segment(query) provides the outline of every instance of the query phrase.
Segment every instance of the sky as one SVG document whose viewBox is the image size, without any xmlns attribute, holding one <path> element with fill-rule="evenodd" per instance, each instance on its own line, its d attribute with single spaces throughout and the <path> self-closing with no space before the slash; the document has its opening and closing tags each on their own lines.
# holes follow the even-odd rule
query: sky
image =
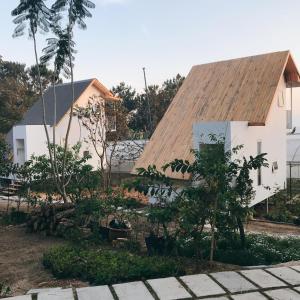
<svg viewBox="0 0 300 300">
<path fill-rule="evenodd" d="M 76 30 L 75 37 L 77 51 L 75 65 L 75 79 L 79 80 L 97 77 L 108 89 L 122 81 L 141 91 L 144 85 L 142 67 L 146 68 L 148 84 L 160 84 L 165 80 L 173 77 L 179 73 L 186 76 L 193 65 L 227 59 L 290 49 L 299 67 L 300 65 L 300 0 L 92 0 L 96 5 L 96 9 L 92 11 L 94 17 L 87 20 L 88 29 L 84 31 Z M 17 6 L 20 0 L 0 0 L 0 54 L 4 60 L 18 61 L 30 65 L 34 64 L 34 60 L 32 40 L 25 36 L 13 39 L 12 34 L 14 27 L 10 13 L 13 8 Z M 38 35 L 39 51 L 45 46 L 46 35 Z M 49 0 L 45 2 L 51 4 L 53 0 Z"/>
</svg>

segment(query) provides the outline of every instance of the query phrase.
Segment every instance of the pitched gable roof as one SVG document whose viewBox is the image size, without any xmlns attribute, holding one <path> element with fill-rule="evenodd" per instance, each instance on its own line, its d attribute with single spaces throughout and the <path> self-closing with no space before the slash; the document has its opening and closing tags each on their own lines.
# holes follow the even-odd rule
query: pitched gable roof
<svg viewBox="0 0 300 300">
<path fill-rule="evenodd" d="M 55 87 L 56 92 L 57 118 L 56 125 L 60 121 L 69 110 L 71 106 L 72 102 L 72 91 L 70 82 L 65 84 L 60 84 Z M 116 99 L 111 92 L 107 89 L 96 79 L 90 79 L 74 82 L 74 86 L 75 102 L 80 96 L 90 85 L 94 85 L 98 88 L 102 95 L 106 99 Z M 22 120 L 18 125 L 43 125 L 43 111 L 42 100 L 41 98 L 35 102 L 35 103 L 25 114 Z M 44 93 L 46 116 L 46 123 L 49 125 L 53 125 L 54 121 L 54 100 L 53 87 L 49 87 Z"/>
<path fill-rule="evenodd" d="M 137 162 L 134 168 L 145 167 L 153 163 L 159 168 L 175 158 L 193 160 L 190 150 L 193 146 L 192 133 L 193 124 L 202 121 L 247 121 L 251 123 L 263 125 L 267 119 L 268 113 L 281 77 L 284 73 L 287 82 L 292 82 L 299 85 L 299 73 L 289 51 L 284 51 L 254 56 L 200 65 L 193 67 L 176 95 Z M 173 177 L 181 178 L 180 174 L 167 174 Z"/>
</svg>

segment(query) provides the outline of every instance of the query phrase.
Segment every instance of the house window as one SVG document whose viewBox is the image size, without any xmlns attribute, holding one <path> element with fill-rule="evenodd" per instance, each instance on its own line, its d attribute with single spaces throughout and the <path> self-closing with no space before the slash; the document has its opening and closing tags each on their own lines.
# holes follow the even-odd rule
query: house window
<svg viewBox="0 0 300 300">
<path fill-rule="evenodd" d="M 89 156 L 90 154 L 88 150 L 84 150 L 86 151 L 83 151 L 83 157 L 85 158 Z"/>
<path fill-rule="evenodd" d="M 258 186 L 262 185 L 262 175 L 261 168 L 262 167 L 258 168 L 257 173 L 257 184 Z M 262 143 L 263 142 L 259 141 L 257 143 L 257 155 L 262 154 Z"/>
<path fill-rule="evenodd" d="M 292 110 L 287 110 L 286 113 L 286 128 L 288 129 L 292 129 Z"/>
<path fill-rule="evenodd" d="M 116 115 L 107 115 L 107 129 L 109 132 L 113 132 L 117 130 L 117 124 Z"/>
<path fill-rule="evenodd" d="M 16 144 L 15 142 L 16 149 L 16 153 L 17 157 L 16 158 L 16 162 L 20 165 L 24 164 L 25 160 L 25 143 L 24 139 L 16 139 Z"/>
<path fill-rule="evenodd" d="M 277 169 L 278 171 L 278 165 L 277 161 L 274 161 L 272 164 L 272 170 L 273 174 Z"/>
</svg>

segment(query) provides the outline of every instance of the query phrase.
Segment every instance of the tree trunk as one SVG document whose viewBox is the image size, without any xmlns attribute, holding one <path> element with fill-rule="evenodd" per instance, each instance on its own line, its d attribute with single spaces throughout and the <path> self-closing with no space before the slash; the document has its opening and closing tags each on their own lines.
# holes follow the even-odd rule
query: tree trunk
<svg viewBox="0 0 300 300">
<path fill-rule="evenodd" d="M 67 202 L 67 198 L 66 191 L 65 186 L 66 188 L 65 175 L 66 155 L 67 150 L 68 146 L 68 141 L 72 122 L 74 106 L 75 97 L 74 86 L 73 62 L 72 59 L 71 44 L 70 46 L 71 38 L 72 26 L 71 13 L 73 5 L 73 1 L 71 0 L 69 12 L 69 16 L 68 35 L 68 44 L 69 42 L 68 48 L 69 54 L 68 52 L 70 64 L 71 82 L 72 98 L 72 102 L 71 104 L 69 118 L 67 130 L 65 138 L 64 151 L 63 157 L 62 174 L 63 194 L 64 203 L 65 202 Z"/>
<path fill-rule="evenodd" d="M 211 225 L 211 238 L 210 255 L 210 262 L 213 262 L 214 258 L 215 242 L 215 226 L 216 222 L 217 208 L 217 197 L 214 201 L 214 206 L 213 217 Z"/>
<path fill-rule="evenodd" d="M 40 96 L 42 100 L 43 116 L 43 124 L 46 136 L 47 143 L 50 160 L 53 177 L 55 183 L 58 189 L 59 192 L 60 190 L 57 180 L 58 176 L 56 176 L 55 168 L 51 149 L 51 144 L 49 134 L 47 127 L 46 118 L 45 101 L 44 97 L 42 84 L 41 79 L 37 50 L 37 45 L 36 40 L 35 33 L 32 29 L 32 33 L 34 44 L 34 49 L 37 71 L 39 88 Z"/>
<path fill-rule="evenodd" d="M 240 217 L 237 217 L 237 223 L 239 230 L 240 235 L 241 247 L 244 249 L 245 248 L 246 240 L 245 234 L 244 227 L 243 223 Z"/>
</svg>

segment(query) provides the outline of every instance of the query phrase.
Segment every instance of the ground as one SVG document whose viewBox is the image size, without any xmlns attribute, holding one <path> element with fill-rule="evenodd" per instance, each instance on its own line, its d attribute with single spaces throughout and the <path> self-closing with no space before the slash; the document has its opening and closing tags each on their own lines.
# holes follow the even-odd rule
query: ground
<svg viewBox="0 0 300 300">
<path fill-rule="evenodd" d="M 44 268 L 41 262 L 43 252 L 50 247 L 55 245 L 62 244 L 63 240 L 50 237 L 45 237 L 41 235 L 25 233 L 25 227 L 15 226 L 0 226 L 0 281 L 8 285 L 12 289 L 13 295 L 22 295 L 30 289 L 34 287 L 36 288 L 41 287 L 68 286 L 71 284 L 77 286 L 86 286 L 87 284 L 77 281 L 58 281 L 46 270 Z"/>
<path fill-rule="evenodd" d="M 67 287 L 71 285 L 79 287 L 86 286 L 89 284 L 80 281 L 56 280 L 43 266 L 41 262 L 43 252 L 50 247 L 56 245 L 63 244 L 64 240 L 56 238 L 42 236 L 44 235 L 26 233 L 25 227 L 20 226 L 0 226 L 0 281 L 11 287 L 13 295 L 22 295 L 32 288 L 53 287 Z M 289 234 L 296 235 L 300 235 L 300 227 L 274 224 L 263 222 L 250 222 L 247 226 L 247 230 L 253 232 L 264 232 L 279 235 L 285 235 Z M 199 272 L 231 270 L 236 269 L 236 266 L 217 264 L 213 267 L 207 268 L 207 265 L 203 271 L 204 266 L 200 266 Z"/>
<path fill-rule="evenodd" d="M 250 232 L 261 233 L 265 233 L 272 234 L 280 236 L 293 235 L 300 235 L 300 226 L 296 226 L 284 224 L 276 224 L 271 222 L 263 221 L 249 221 L 245 226 L 247 231 Z"/>
</svg>

